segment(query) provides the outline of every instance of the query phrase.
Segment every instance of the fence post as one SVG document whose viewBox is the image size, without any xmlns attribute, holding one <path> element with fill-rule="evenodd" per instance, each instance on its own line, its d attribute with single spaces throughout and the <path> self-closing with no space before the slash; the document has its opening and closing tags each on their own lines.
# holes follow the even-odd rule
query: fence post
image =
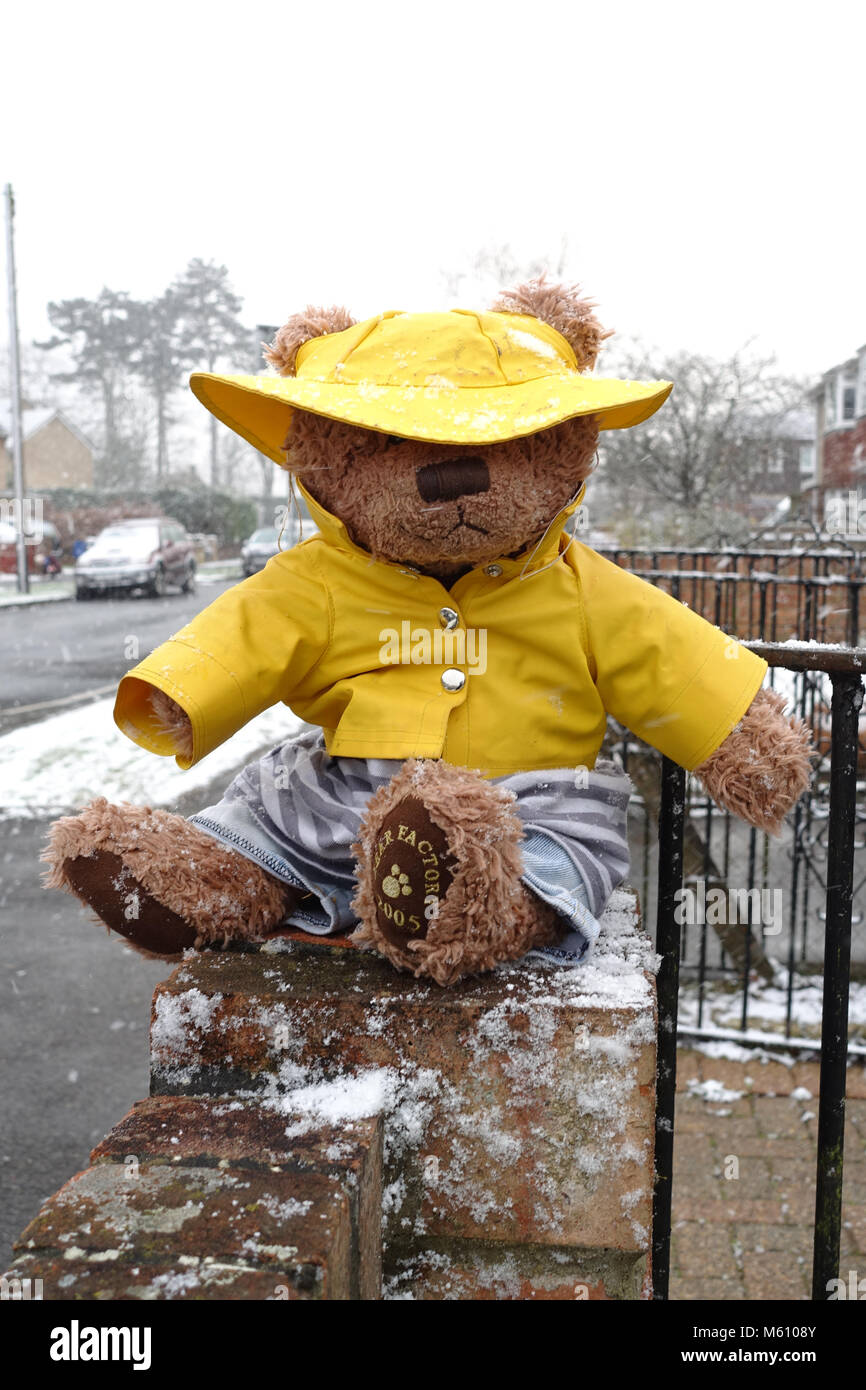
<svg viewBox="0 0 866 1390">
<path fill-rule="evenodd" d="M 826 913 L 816 1196 L 812 1300 L 826 1300 L 829 1295 L 829 1283 L 838 1277 L 840 1252 L 850 956 L 859 715 L 864 693 L 860 674 L 832 673 L 830 805 L 828 841 Z"/>
<path fill-rule="evenodd" d="M 658 1016 L 656 1121 L 655 1126 L 655 1181 L 653 1203 L 653 1241 L 652 1264 L 653 1299 L 667 1301 L 669 1280 L 676 1065 L 678 996 L 681 925 L 676 921 L 677 891 L 682 886 L 685 807 L 685 771 L 667 758 L 662 758 L 661 799 L 659 815 L 659 868 L 656 937 L 656 950 L 662 958 L 657 980 Z"/>
</svg>

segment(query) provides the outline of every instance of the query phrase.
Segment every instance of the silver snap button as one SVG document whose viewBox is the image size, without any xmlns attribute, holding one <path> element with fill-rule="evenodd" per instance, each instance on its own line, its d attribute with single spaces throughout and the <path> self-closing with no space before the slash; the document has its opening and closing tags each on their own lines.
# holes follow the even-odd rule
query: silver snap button
<svg viewBox="0 0 866 1390">
<path fill-rule="evenodd" d="M 497 564 L 490 564 L 485 568 L 485 572 L 488 576 L 497 577 L 501 575 L 503 571 L 501 566 Z"/>
<path fill-rule="evenodd" d="M 457 627 L 459 620 L 459 615 L 456 611 L 449 607 L 443 607 L 440 611 L 439 616 L 442 627 L 450 631 Z"/>
<path fill-rule="evenodd" d="M 441 677 L 441 682 L 445 690 L 451 693 L 457 692 L 462 689 L 465 683 L 466 677 L 464 672 L 456 668 L 448 668 L 443 673 Z"/>
</svg>

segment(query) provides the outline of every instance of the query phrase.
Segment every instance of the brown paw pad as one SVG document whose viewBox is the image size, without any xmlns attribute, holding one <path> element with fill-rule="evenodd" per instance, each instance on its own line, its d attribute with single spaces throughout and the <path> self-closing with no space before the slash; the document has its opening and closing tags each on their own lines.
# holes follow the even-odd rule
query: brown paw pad
<svg viewBox="0 0 866 1390">
<path fill-rule="evenodd" d="M 424 804 L 416 798 L 406 798 L 388 813 L 381 824 L 375 844 L 373 859 L 373 883 L 378 927 L 385 939 L 394 946 L 404 947 L 412 941 L 425 939 L 454 876 L 453 862 L 448 859 L 448 850 L 445 832 L 431 820 Z"/>
<path fill-rule="evenodd" d="M 155 900 L 140 884 L 118 856 L 106 851 L 96 851 L 92 855 L 68 860 L 64 866 L 66 879 L 73 892 L 94 911 L 109 928 L 144 950 L 162 958 L 176 956 L 195 944 L 196 932 L 185 920 Z"/>
</svg>

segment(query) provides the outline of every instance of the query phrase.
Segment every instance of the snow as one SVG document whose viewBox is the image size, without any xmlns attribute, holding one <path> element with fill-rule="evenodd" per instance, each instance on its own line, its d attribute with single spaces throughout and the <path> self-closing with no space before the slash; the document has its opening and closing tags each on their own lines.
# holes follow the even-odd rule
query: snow
<svg viewBox="0 0 866 1390">
<path fill-rule="evenodd" d="M 783 1040 L 787 1006 L 786 972 L 780 972 L 781 983 L 750 985 L 748 1000 L 749 1037 L 758 1041 L 771 1040 L 777 1044 Z M 795 974 L 792 1007 L 792 1025 L 801 1039 L 814 1039 L 816 1049 L 820 1048 L 823 1002 L 823 981 L 821 976 Z M 723 1031 L 730 1030 L 733 1041 L 743 1036 L 738 1030 L 742 1017 L 743 997 L 742 988 L 731 989 L 723 984 L 712 984 L 704 990 L 703 1027 Z M 851 1042 L 866 1040 L 866 984 L 853 980 L 850 985 L 848 1019 Z M 684 982 L 680 989 L 678 1018 L 681 1029 L 688 1030 L 697 1025 L 698 1003 L 697 988 L 693 982 Z"/>
<path fill-rule="evenodd" d="M 306 1133 L 320 1125 L 338 1125 L 344 1122 L 375 1115 L 384 1108 L 389 1092 L 393 1098 L 395 1079 L 393 1070 L 382 1068 L 352 1076 L 344 1076 L 294 1090 L 286 1099 L 287 1107 L 300 1115 L 285 1131 L 291 1137 Z"/>
<path fill-rule="evenodd" d="M 17 591 L 0 585 L 0 608 L 17 608 L 52 602 L 64 602 L 72 599 L 72 590 L 66 585 L 58 581 L 52 588 L 46 587 L 31 590 L 28 594 L 21 594 Z"/>
<path fill-rule="evenodd" d="M 209 1029 L 223 997 L 220 993 L 208 997 L 199 989 L 190 989 L 181 994 L 162 993 L 157 995 L 154 1002 L 154 1014 L 151 1036 L 151 1043 L 153 1050 L 170 1052 L 186 1043 L 190 1027 L 200 1033 Z"/>
<path fill-rule="evenodd" d="M 228 741 L 188 771 L 179 770 L 173 758 L 157 757 L 134 744 L 118 730 L 112 719 L 113 699 L 103 699 L 0 736 L 0 763 L 4 772 L 0 793 L 0 819 L 14 815 L 36 816 L 77 810 L 97 796 L 105 796 L 110 801 L 171 807 L 181 796 L 222 776 L 228 782 L 243 766 L 267 749 L 298 733 L 305 725 L 283 705 L 274 707 L 251 721 Z"/>
<path fill-rule="evenodd" d="M 651 1141 L 637 1073 L 656 1037 L 650 975 L 659 960 L 637 922 L 633 895 L 620 890 L 612 897 L 592 962 L 578 969 L 528 960 L 498 967 L 483 1008 L 453 1019 L 462 1065 L 434 1060 L 438 1049 L 418 1049 L 418 1038 L 394 1023 L 401 1015 L 399 990 L 373 991 L 349 1026 L 367 1035 L 349 1044 L 339 1004 L 326 997 L 280 996 L 281 969 L 272 955 L 265 968 L 268 997 L 249 1002 L 245 1026 L 260 1036 L 272 1064 L 257 1073 L 255 1088 L 234 1093 L 281 1116 L 288 1140 L 326 1128 L 328 1145 L 341 1141 L 365 1117 L 383 1115 L 385 1150 L 384 1237 L 387 1243 L 425 1235 L 431 1220 L 447 1221 L 453 1213 L 481 1228 L 529 1219 L 542 1239 L 554 1238 L 573 1220 L 574 1206 L 613 1185 L 621 1192 L 618 1220 L 639 1244 L 645 1244 L 649 1197 L 647 1155 Z M 183 993 L 157 996 L 152 1052 L 156 1075 L 172 1085 L 195 1081 L 202 1038 L 238 1023 L 219 995 L 205 994 L 191 977 Z M 513 1192 L 502 1176 L 513 1170 L 519 1177 Z M 403 1280 L 387 1296 L 402 1297 Z"/>
<path fill-rule="evenodd" d="M 720 1081 L 712 1079 L 701 1082 L 692 1077 L 688 1084 L 688 1093 L 695 1097 L 711 1103 L 726 1103 L 738 1100 L 744 1096 L 745 1092 L 726 1088 Z"/>
<path fill-rule="evenodd" d="M 22 441 L 28 440 L 56 416 L 63 418 L 55 407 L 24 407 L 21 411 L 21 423 Z M 8 438 L 11 452 L 12 421 L 12 414 L 11 405 L 8 398 L 0 402 L 0 436 Z"/>
</svg>

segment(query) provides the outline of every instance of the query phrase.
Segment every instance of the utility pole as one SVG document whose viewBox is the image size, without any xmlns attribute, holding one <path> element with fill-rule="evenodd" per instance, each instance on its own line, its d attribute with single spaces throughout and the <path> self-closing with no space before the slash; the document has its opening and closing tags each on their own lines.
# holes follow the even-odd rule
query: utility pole
<svg viewBox="0 0 866 1390">
<path fill-rule="evenodd" d="M 24 490 L 19 346 L 13 228 L 14 204 L 11 184 L 7 184 L 5 188 L 9 338 L 10 372 L 10 399 L 13 445 L 16 545 L 18 592 L 26 595 L 29 589 L 25 529 Z"/>
</svg>

